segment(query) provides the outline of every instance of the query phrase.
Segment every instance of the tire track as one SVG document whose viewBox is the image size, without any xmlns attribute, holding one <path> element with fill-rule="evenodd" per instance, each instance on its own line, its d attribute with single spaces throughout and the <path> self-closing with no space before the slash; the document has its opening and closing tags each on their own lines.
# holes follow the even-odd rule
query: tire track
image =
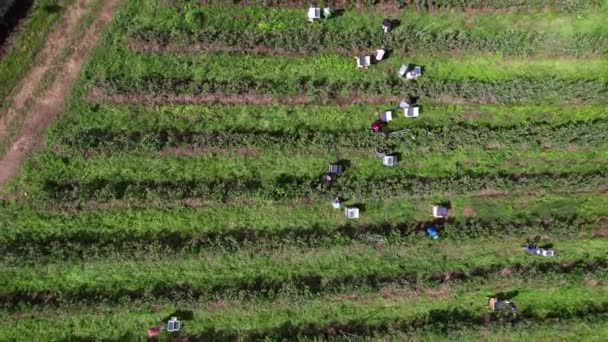
<svg viewBox="0 0 608 342">
<path fill-rule="evenodd" d="M 41 82 L 45 75 L 56 66 L 57 61 L 62 50 L 67 46 L 71 36 L 75 34 L 75 29 L 79 21 L 84 15 L 86 5 L 91 1 L 89 0 L 79 0 L 67 6 L 64 16 L 60 20 L 59 24 L 49 35 L 45 44 L 38 57 L 34 66 L 26 76 L 22 79 L 17 87 L 17 90 L 7 111 L 0 116 L 0 136 L 4 136 L 8 134 L 7 130 L 10 124 L 21 112 L 25 108 L 27 103 L 33 99 L 35 90 Z"/>
<path fill-rule="evenodd" d="M 65 71 L 58 76 L 47 91 L 37 99 L 32 98 L 32 92 L 35 86 L 24 92 L 12 105 L 12 113 L 17 113 L 29 99 L 35 101 L 30 110 L 34 114 L 27 118 L 21 130 L 16 136 L 6 154 L 0 161 L 0 184 L 4 184 L 10 179 L 17 174 L 21 163 L 35 146 L 43 132 L 60 112 L 67 96 L 78 76 L 82 67 L 88 56 L 89 52 L 95 45 L 99 36 L 106 25 L 112 18 L 114 11 L 120 0 L 105 1 L 102 9 L 91 26 L 75 47 L 74 51 L 63 65 L 56 66 L 58 70 Z M 29 81 L 33 81 L 44 76 L 44 72 L 40 73 L 37 68 Z M 70 14 L 76 16 L 74 24 L 69 26 L 73 29 L 84 11 L 77 11 L 77 14 Z M 60 30 L 60 33 L 69 36 L 71 32 Z M 49 44 L 56 44 L 51 36 L 48 41 Z M 83 4 L 88 0 L 79 0 L 78 4 Z M 53 62 L 50 62 L 46 69 L 53 67 Z M 66 43 L 70 38 L 65 38 Z M 4 133 L 0 129 L 0 134 Z M 58 51 L 63 50 L 59 47 Z"/>
</svg>

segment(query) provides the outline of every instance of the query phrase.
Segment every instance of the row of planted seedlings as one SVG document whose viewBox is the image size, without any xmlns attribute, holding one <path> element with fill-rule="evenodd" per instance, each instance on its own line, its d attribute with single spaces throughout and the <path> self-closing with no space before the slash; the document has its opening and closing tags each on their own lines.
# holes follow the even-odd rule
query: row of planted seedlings
<svg viewBox="0 0 608 342">
<path fill-rule="evenodd" d="M 504 59 L 499 56 L 468 55 L 456 58 L 418 55 L 413 58 L 391 58 L 364 72 L 356 71 L 354 58 L 325 54 L 301 57 L 259 56 L 247 54 L 210 53 L 206 54 L 170 54 L 154 55 L 133 52 L 120 47 L 99 51 L 96 59 L 85 72 L 91 86 L 103 95 L 99 98 L 111 101 L 147 101 L 144 95 L 156 96 L 165 95 L 179 100 L 183 95 L 193 95 L 183 101 L 197 101 L 197 96 L 223 95 L 213 101 L 223 101 L 235 95 L 249 94 L 252 103 L 269 96 L 307 102 L 337 101 L 342 97 L 381 96 L 381 102 L 386 102 L 386 98 L 412 97 L 425 99 L 446 97 L 484 103 L 526 103 L 532 101 L 601 103 L 605 101 L 606 85 L 605 72 L 608 64 L 596 58 L 584 59 L 584 63 L 573 58 Z M 402 64 L 423 65 L 423 75 L 414 82 L 399 78 L 398 71 Z M 114 60 L 126 61 L 118 64 Z"/>
<path fill-rule="evenodd" d="M 149 298 L 117 303 L 100 301 L 84 306 L 82 302 L 64 303 L 57 308 L 38 309 L 34 306 L 25 317 L 14 316 L 10 310 L 2 310 L 3 324 L 10 325 L 12 329 L 2 329 L 3 336 L 14 336 L 17 332 L 25 336 L 34 336 L 43 330 L 46 336 L 74 336 L 113 339 L 123 339 L 127 336 L 140 336 L 145 328 L 176 312 L 184 317 L 183 336 L 200 339 L 242 339 L 253 340 L 265 337 L 279 338 L 307 337 L 328 337 L 344 334 L 360 335 L 381 334 L 393 331 L 413 332 L 419 329 L 442 332 L 491 324 L 515 326 L 541 322 L 545 324 L 556 321 L 573 324 L 583 320 L 601 319 L 608 308 L 605 298 L 605 277 L 601 275 L 586 275 L 583 271 L 567 274 L 550 272 L 531 276 L 512 275 L 506 290 L 520 302 L 518 316 L 487 312 L 484 308 L 487 297 L 496 295 L 496 288 L 504 288 L 504 277 L 495 275 L 472 282 L 453 281 L 442 286 L 423 284 L 414 289 L 395 284 L 388 284 L 380 290 L 372 287 L 363 287 L 335 293 L 295 292 L 289 287 L 276 291 L 273 297 L 262 296 L 246 297 L 237 293 L 212 300 Z"/>
<path fill-rule="evenodd" d="M 595 10 L 583 11 L 576 14 L 552 14 L 560 19 L 561 27 L 552 27 L 546 13 L 523 13 L 519 12 L 466 14 L 453 11 L 424 13 L 408 10 L 397 12 L 342 11 L 339 16 L 311 24 L 305 20 L 307 8 L 270 10 L 262 7 L 206 6 L 166 6 L 159 2 L 151 1 L 144 5 L 134 1 L 127 3 L 115 25 L 115 36 L 124 36 L 132 48 L 144 51 L 187 50 L 245 50 L 286 53 L 335 50 L 344 52 L 348 51 L 377 48 L 384 44 L 400 52 L 426 51 L 443 53 L 451 50 L 500 52 L 511 55 L 526 55 L 547 51 L 571 54 L 603 53 L 608 31 L 601 24 L 601 16 Z M 394 27 L 386 36 L 381 29 L 381 22 L 388 16 L 394 20 Z M 584 24 L 599 28 L 594 30 Z"/>
</svg>

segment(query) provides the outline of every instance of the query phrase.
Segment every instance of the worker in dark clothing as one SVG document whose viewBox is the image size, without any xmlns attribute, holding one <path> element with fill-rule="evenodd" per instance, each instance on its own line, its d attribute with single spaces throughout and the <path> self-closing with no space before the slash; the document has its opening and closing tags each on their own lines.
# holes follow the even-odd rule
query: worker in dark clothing
<svg viewBox="0 0 608 342">
<path fill-rule="evenodd" d="M 389 33 L 392 27 L 392 21 L 390 19 L 386 18 L 383 21 L 382 28 L 384 33 Z"/>
<path fill-rule="evenodd" d="M 324 173 L 320 178 L 317 184 L 316 185 L 317 190 L 322 191 L 329 189 L 333 181 L 335 180 L 333 175 L 329 173 Z"/>
<path fill-rule="evenodd" d="M 511 312 L 516 313 L 517 309 L 514 303 L 513 304 L 510 300 L 504 299 L 499 299 L 494 297 L 490 297 L 488 300 L 488 307 L 493 311 L 500 311 L 500 310 L 508 308 Z"/>
</svg>

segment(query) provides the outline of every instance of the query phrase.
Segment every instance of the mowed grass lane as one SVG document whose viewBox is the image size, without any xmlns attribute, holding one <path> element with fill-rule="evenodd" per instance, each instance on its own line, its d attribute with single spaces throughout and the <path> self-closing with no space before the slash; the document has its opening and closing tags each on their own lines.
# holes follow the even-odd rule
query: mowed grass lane
<svg viewBox="0 0 608 342">
<path fill-rule="evenodd" d="M 303 57 L 262 56 L 217 53 L 184 55 L 167 54 L 157 55 L 135 53 L 121 48 L 100 51 L 85 73 L 93 85 L 109 95 L 181 95 L 220 94 L 228 95 L 249 94 L 284 96 L 309 95 L 316 101 L 328 101 L 339 96 L 359 95 L 414 96 L 424 99 L 449 99 L 485 103 L 519 103 L 538 102 L 605 103 L 607 63 L 597 58 L 580 59 L 568 58 L 503 58 L 499 55 L 495 56 L 467 55 L 454 58 L 418 55 L 409 59 L 391 58 L 367 70 L 356 70 L 354 59 L 330 54 L 314 55 Z M 424 66 L 424 75 L 416 82 L 398 78 L 397 73 L 403 63 L 411 63 Z"/>
</svg>

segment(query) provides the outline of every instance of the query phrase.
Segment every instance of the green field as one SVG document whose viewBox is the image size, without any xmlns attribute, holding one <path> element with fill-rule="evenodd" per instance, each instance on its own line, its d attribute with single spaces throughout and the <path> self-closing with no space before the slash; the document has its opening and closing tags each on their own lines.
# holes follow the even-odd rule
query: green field
<svg viewBox="0 0 608 342">
<path fill-rule="evenodd" d="M 180 333 L 161 332 L 160 341 L 361 340 L 478 341 L 533 340 L 604 341 L 608 335 L 608 61 L 607 2 L 598 0 L 474 0 L 410 1 L 400 10 L 391 2 L 339 1 L 345 12 L 329 19 L 308 24 L 302 2 L 236 1 L 232 5 L 216 1 L 124 0 L 90 57 L 62 113 L 45 133 L 42 145 L 21 167 L 19 176 L 5 186 L 0 206 L 0 340 L 109 341 L 146 341 L 147 329 L 176 315 L 184 322 Z M 354 55 L 379 48 L 383 41 L 391 51 L 390 57 L 363 71 L 355 67 Z M 524 241 L 538 235 L 542 246 L 555 249 L 555 257 L 534 256 L 521 250 Z M 490 296 L 511 298 L 519 312 L 492 311 L 485 306 Z M 401 99 L 414 99 L 421 109 L 419 118 L 409 119 L 394 108 Z M 343 205 L 360 207 L 360 219 L 351 221 L 329 203 L 336 196 L 343 197 Z M 393 109 L 395 118 L 377 135 L 369 130 L 379 111 Z M 396 76 L 401 64 L 423 65 L 423 75 L 414 82 Z M 344 164 L 344 172 L 329 187 L 320 182 L 330 163 Z M 380 146 L 400 157 L 395 167 L 384 166 L 374 152 Z M 384 38 L 379 25 L 387 15 L 402 22 Z M 442 219 L 431 216 L 432 205 L 449 204 L 450 216 Z M 425 229 L 435 226 L 440 238 L 430 240 Z"/>
</svg>

